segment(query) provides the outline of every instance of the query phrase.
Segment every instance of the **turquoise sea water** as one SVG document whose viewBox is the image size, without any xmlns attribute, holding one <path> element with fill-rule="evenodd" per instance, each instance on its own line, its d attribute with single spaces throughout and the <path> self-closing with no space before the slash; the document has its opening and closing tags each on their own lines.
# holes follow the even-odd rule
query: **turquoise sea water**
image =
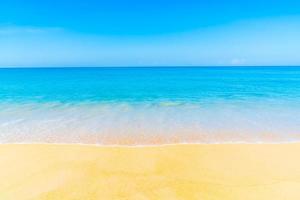
<svg viewBox="0 0 300 200">
<path fill-rule="evenodd" d="M 0 142 L 62 142 L 112 144 L 117 144 L 126 142 L 135 144 L 185 142 L 221 143 L 226 142 L 288 142 L 300 139 L 300 67 L 205 67 L 193 68 L 181 67 L 131 68 L 50 68 L 0 69 Z"/>
</svg>

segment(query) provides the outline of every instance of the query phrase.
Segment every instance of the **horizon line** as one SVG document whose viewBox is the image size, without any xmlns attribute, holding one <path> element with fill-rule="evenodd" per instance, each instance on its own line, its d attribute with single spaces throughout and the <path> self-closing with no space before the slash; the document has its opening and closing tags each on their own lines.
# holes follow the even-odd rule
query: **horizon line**
<svg viewBox="0 0 300 200">
<path fill-rule="evenodd" d="M 299 65 L 140 65 L 142 66 L 134 65 L 130 66 L 130 65 L 110 66 L 0 66 L 0 69 L 41 69 L 60 68 L 229 68 L 227 67 L 234 68 L 238 68 L 257 67 L 300 67 L 300 63 Z"/>
</svg>

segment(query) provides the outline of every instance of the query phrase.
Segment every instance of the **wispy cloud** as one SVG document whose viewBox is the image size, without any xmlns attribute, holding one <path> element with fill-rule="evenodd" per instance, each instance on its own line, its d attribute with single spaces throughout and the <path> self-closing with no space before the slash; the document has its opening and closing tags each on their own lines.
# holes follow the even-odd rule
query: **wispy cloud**
<svg viewBox="0 0 300 200">
<path fill-rule="evenodd" d="M 165 65 L 233 65 L 237 66 L 248 65 L 299 65 L 300 61 L 299 55 L 300 47 L 299 35 L 300 31 L 299 24 L 300 20 L 294 20 L 294 18 L 287 18 L 285 19 L 261 20 L 250 22 L 240 22 L 236 24 L 232 24 L 170 35 L 129 37 L 125 36 L 120 37 L 114 36 L 108 37 L 104 35 L 80 32 L 69 29 L 65 29 L 53 27 L 15 26 L 0 26 L 0 66 L 73 66 L 127 66 L 156 65 L 160 66 Z"/>
<path fill-rule="evenodd" d="M 233 65 L 244 65 L 246 62 L 246 60 L 242 58 L 233 58 L 230 63 Z"/>
<path fill-rule="evenodd" d="M 0 35 L 7 35 L 24 34 L 41 34 L 48 33 L 59 32 L 63 31 L 63 28 L 57 27 L 43 27 L 25 26 L 21 26 L 11 25 L 1 26 L 0 24 Z"/>
</svg>

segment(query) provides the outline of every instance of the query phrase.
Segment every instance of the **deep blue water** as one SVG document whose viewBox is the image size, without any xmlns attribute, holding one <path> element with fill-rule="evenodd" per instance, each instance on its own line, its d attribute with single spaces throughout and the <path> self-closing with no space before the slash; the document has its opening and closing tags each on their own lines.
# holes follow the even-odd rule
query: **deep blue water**
<svg viewBox="0 0 300 200">
<path fill-rule="evenodd" d="M 213 67 L 191 68 L 175 67 L 177 68 L 57 68 L 37 69 L 33 68 L 29 69 L 0 69 L 0 101 L 19 101 L 50 102 L 54 101 L 65 102 L 99 101 L 130 102 L 161 101 L 199 102 L 203 101 L 232 100 L 246 100 L 259 98 L 290 99 L 298 100 L 300 97 L 300 67 Z"/>
<path fill-rule="evenodd" d="M 197 135 L 194 142 L 210 142 L 247 141 L 251 142 L 268 141 L 296 141 L 300 135 L 300 67 L 170 67 L 152 68 L 54 68 L 0 69 L 0 142 L 42 142 L 46 141 L 63 142 L 85 142 L 93 136 L 96 143 L 106 143 L 106 138 L 139 137 L 161 137 L 166 138 L 179 137 L 182 142 L 186 141 L 190 142 L 191 135 Z"/>
</svg>

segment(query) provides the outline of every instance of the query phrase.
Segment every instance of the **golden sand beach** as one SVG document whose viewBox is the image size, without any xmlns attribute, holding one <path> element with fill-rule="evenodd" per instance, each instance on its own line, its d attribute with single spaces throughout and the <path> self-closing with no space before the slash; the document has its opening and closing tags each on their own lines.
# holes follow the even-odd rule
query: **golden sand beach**
<svg viewBox="0 0 300 200">
<path fill-rule="evenodd" d="M 16 144 L 0 145 L 0 200 L 94 200 L 98 199 L 111 200 L 115 199 L 122 200 L 166 199 L 211 200 L 300 200 L 300 144 L 290 144 L 203 144 L 173 145 L 146 147 L 110 147 L 86 145 L 26 144 Z"/>
</svg>

